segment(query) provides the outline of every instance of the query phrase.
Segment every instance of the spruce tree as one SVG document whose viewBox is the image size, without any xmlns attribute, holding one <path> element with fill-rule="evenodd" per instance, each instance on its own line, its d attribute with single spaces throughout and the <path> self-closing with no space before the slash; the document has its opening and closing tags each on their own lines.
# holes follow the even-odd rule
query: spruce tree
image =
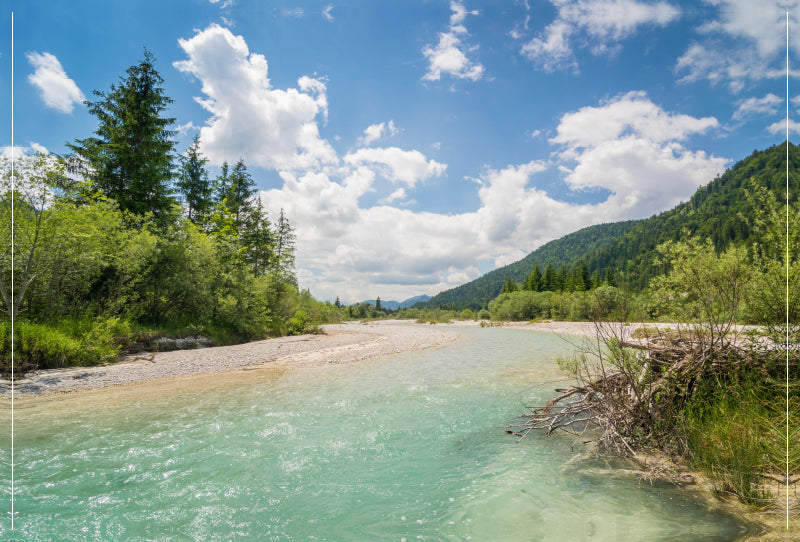
<svg viewBox="0 0 800 542">
<path fill-rule="evenodd" d="M 181 165 L 180 174 L 176 184 L 179 191 L 185 197 L 189 219 L 196 224 L 202 225 L 213 204 L 212 195 L 212 188 L 205 165 L 209 161 L 199 153 L 199 137 L 195 136 L 193 143 L 187 150 L 185 155 L 181 159 Z"/>
<path fill-rule="evenodd" d="M 275 233 L 259 198 L 255 198 L 243 216 L 243 221 L 239 229 L 239 237 L 244 248 L 244 258 L 256 275 L 262 275 L 267 273 L 275 257 Z"/>
<path fill-rule="evenodd" d="M 542 291 L 558 291 L 558 281 L 557 274 L 553 265 L 548 263 L 545 270 L 542 280 Z"/>
<path fill-rule="evenodd" d="M 121 78 L 118 85 L 113 84 L 107 93 L 95 90 L 93 94 L 98 98 L 95 102 L 85 101 L 90 113 L 98 118 L 99 124 L 94 137 L 76 140 L 74 144 L 67 144 L 83 164 L 83 173 L 89 178 L 92 189 L 116 201 L 121 209 L 141 216 L 151 211 L 157 216 L 166 215 L 174 203 L 169 187 L 173 171 L 173 132 L 168 128 L 176 119 L 163 116 L 172 100 L 164 95 L 163 80 L 154 67 L 154 56 L 145 49 L 143 60 L 126 71 L 128 77 Z"/>
<path fill-rule="evenodd" d="M 273 259 L 273 271 L 281 281 L 296 284 L 296 279 L 294 275 L 295 253 L 295 237 L 294 230 L 286 217 L 283 209 L 281 209 L 276 229 L 275 251 Z"/>
<path fill-rule="evenodd" d="M 542 275 L 538 264 L 536 264 L 531 272 L 526 279 L 524 285 L 524 289 L 527 290 L 536 292 L 541 291 Z"/>
<path fill-rule="evenodd" d="M 218 179 L 217 190 L 217 195 L 220 201 L 224 200 L 226 207 L 235 218 L 237 224 L 242 225 L 248 213 L 252 211 L 252 201 L 257 191 L 255 183 L 252 177 L 249 173 L 243 158 L 241 157 L 229 174 L 227 163 L 223 164 L 223 171 Z"/>
</svg>

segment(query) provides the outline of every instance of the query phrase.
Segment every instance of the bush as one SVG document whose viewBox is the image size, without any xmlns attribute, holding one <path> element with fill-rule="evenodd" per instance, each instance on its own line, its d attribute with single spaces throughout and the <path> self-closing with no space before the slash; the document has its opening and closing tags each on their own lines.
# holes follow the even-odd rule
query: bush
<svg viewBox="0 0 800 542">
<path fill-rule="evenodd" d="M 120 350 L 120 345 L 130 340 L 131 333 L 130 324 L 117 318 L 83 319 L 65 319 L 52 323 L 36 323 L 17 320 L 14 327 L 14 361 L 15 371 L 23 372 L 36 369 L 47 369 L 100 364 L 116 360 Z M 7 376 L 11 371 L 11 321 L 2 321 L 0 325 L 0 372 Z"/>
</svg>

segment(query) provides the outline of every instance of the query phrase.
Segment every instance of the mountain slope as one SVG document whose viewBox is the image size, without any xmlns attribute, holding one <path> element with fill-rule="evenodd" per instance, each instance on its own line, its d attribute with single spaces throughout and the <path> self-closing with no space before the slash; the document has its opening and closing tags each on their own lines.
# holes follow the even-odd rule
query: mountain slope
<svg viewBox="0 0 800 542">
<path fill-rule="evenodd" d="M 521 283 L 536 264 L 542 269 L 548 264 L 569 270 L 583 263 L 590 273 L 610 271 L 636 291 L 645 288 L 660 271 L 655 259 L 655 248 L 664 241 L 685 239 L 687 233 L 711 239 L 719 250 L 732 243 L 741 244 L 750 242 L 751 232 L 745 219 L 750 213 L 751 207 L 745 192 L 752 182 L 773 192 L 780 201 L 785 200 L 786 170 L 786 142 L 762 151 L 756 151 L 698 190 L 687 203 L 682 203 L 670 210 L 643 220 L 604 224 L 583 229 L 546 244 L 519 261 L 492 271 L 467 284 L 439 293 L 430 300 L 429 307 L 446 306 L 458 309 L 482 307 L 499 294 L 506 279 L 510 278 Z M 800 190 L 800 153 L 798 147 L 790 143 L 790 200 L 795 201 Z"/>
<path fill-rule="evenodd" d="M 452 306 L 458 309 L 469 308 L 480 309 L 501 292 L 504 282 L 510 277 L 521 284 L 536 264 L 543 270 L 548 263 L 558 267 L 572 267 L 586 254 L 592 253 L 626 233 L 635 225 L 636 220 L 591 226 L 549 242 L 519 261 L 491 271 L 471 282 L 437 294 L 428 302 L 428 306 Z"/>
</svg>

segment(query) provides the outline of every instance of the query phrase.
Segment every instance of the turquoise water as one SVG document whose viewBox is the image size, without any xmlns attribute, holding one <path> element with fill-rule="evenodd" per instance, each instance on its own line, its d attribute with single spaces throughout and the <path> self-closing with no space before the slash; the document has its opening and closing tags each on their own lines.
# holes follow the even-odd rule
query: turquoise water
<svg viewBox="0 0 800 542">
<path fill-rule="evenodd" d="M 570 346 L 552 335 L 499 329 L 464 329 L 461 341 L 438 348 L 344 365 L 266 373 L 255 371 L 221 382 L 222 377 L 175 382 L 151 393 L 147 387 L 132 387 L 35 402 L 17 402 L 15 409 L 15 532 L 10 532 L 8 489 L 3 496 L 1 539 L 65 540 L 422 540 L 649 541 L 734 540 L 745 527 L 733 518 L 707 510 L 673 487 L 639 486 L 636 477 L 602 475 L 589 461 L 573 466 L 567 440 L 530 437 L 518 443 L 501 428 L 524 411 L 520 401 L 533 402 L 552 387 L 531 388 L 531 384 L 557 378 L 554 358 Z M 2 488 L 9 488 L 10 441 L 6 416 L 2 444 Z"/>
</svg>

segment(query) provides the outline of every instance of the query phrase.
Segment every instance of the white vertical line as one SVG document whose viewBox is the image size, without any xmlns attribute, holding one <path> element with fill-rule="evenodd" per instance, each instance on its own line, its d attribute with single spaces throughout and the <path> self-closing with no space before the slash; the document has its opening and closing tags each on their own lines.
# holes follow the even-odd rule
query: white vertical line
<svg viewBox="0 0 800 542">
<path fill-rule="evenodd" d="M 789 530 L 789 476 L 790 472 L 789 465 L 789 349 L 789 13 L 787 10 L 786 15 L 786 255 L 785 259 L 786 269 L 786 369 L 786 480 L 786 529 Z"/>
<path fill-rule="evenodd" d="M 15 288 L 14 281 L 14 198 L 15 179 L 14 170 L 14 56 L 14 27 L 13 10 L 11 16 L 11 158 L 11 234 L 11 243 L 12 247 L 11 254 L 11 319 L 11 530 L 14 531 L 14 494 L 15 490 L 14 483 L 14 389 L 15 385 L 14 368 L 14 308 L 14 292 Z"/>
</svg>

